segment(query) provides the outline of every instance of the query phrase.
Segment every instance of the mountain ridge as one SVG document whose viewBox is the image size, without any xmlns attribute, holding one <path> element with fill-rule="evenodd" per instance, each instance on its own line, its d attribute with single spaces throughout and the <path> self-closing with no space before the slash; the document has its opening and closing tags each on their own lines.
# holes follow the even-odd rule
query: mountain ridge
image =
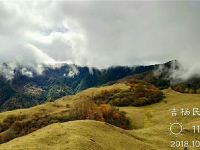
<svg viewBox="0 0 200 150">
<path fill-rule="evenodd" d="M 67 95 L 71 95 L 88 88 L 102 85 L 108 82 L 115 81 L 127 76 L 141 73 L 150 71 L 156 69 L 159 65 L 141 66 L 132 67 L 124 66 L 120 66 L 110 67 L 106 69 L 99 69 L 95 68 L 83 67 L 75 65 L 61 65 L 58 67 L 47 67 L 49 66 L 44 67 L 43 73 L 39 74 L 31 68 L 25 68 L 21 65 L 13 70 L 13 79 L 7 79 L 2 73 L 0 76 L 0 94 L 5 95 L 4 98 L 0 97 L 0 111 L 4 111 L 9 110 L 20 108 L 25 108 L 29 107 L 43 103 L 47 100 L 54 100 L 63 96 Z M 9 68 L 13 68 L 8 65 L 4 63 L 4 67 Z"/>
<path fill-rule="evenodd" d="M 177 82 L 172 76 L 172 72 L 179 69 L 179 64 L 177 60 L 173 60 L 163 64 L 158 64 L 146 66 L 134 66 L 136 67 L 120 66 L 110 67 L 106 69 L 88 68 L 90 67 L 67 64 L 60 64 L 56 66 L 44 66 L 42 73 L 38 74 L 33 68 L 21 66 L 13 70 L 13 79 L 8 79 L 0 72 L 0 111 L 4 111 L 22 108 L 26 108 L 41 104 L 47 101 L 53 101 L 63 96 L 76 94 L 78 92 L 91 87 L 95 87 L 112 84 L 133 78 L 145 81 L 152 84 L 161 89 L 165 89 L 171 87 L 175 90 L 184 93 L 200 93 L 200 78 L 196 77 L 185 81 L 181 81 Z M 7 63 L 2 64 L 7 68 L 11 68 Z"/>
</svg>

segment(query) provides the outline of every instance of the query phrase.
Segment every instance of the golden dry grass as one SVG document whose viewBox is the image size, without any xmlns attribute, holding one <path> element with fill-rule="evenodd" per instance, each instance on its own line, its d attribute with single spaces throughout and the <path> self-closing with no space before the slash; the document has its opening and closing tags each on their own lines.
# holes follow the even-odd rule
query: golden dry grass
<svg viewBox="0 0 200 150">
<path fill-rule="evenodd" d="M 49 149 L 50 150 L 59 149 L 86 150 L 113 150 L 122 149 L 126 150 L 134 148 L 149 150 L 154 149 L 151 144 L 147 144 L 137 139 L 126 131 L 116 127 L 101 122 L 85 120 L 86 121 L 75 121 L 64 123 L 59 123 L 48 126 L 30 134 L 26 136 L 22 137 L 1 145 L 0 149 L 4 150 L 5 149 L 38 149 L 45 150 Z"/>
<path fill-rule="evenodd" d="M 170 89 L 162 91 L 165 93 L 166 97 L 163 101 L 152 105 L 141 107 L 120 107 L 121 110 L 126 112 L 132 123 L 132 130 L 124 130 L 101 122 L 93 121 L 74 121 L 70 122 L 53 124 L 22 137 L 17 138 L 9 142 L 0 145 L 0 149 L 10 150 L 17 149 L 32 149 L 59 149 L 102 150 L 149 150 L 153 149 L 160 150 L 170 149 L 170 140 L 200 140 L 199 135 L 192 133 L 191 125 L 200 125 L 200 118 L 196 117 L 188 117 L 186 118 L 179 116 L 175 118 L 171 117 L 169 109 L 175 108 L 187 108 L 200 107 L 200 94 L 181 94 Z M 14 111 L 2 113 L 0 115 L 1 120 L 9 114 L 26 114 L 31 115 L 42 110 L 42 108 L 44 113 L 59 113 L 67 109 L 66 104 L 70 105 L 84 96 L 88 96 L 92 94 L 96 94 L 102 90 L 107 90 L 115 88 L 130 88 L 124 84 L 115 84 L 117 85 L 104 87 L 88 89 L 74 96 L 61 98 L 61 99 L 53 103 L 48 103 L 28 109 Z M 181 136 L 176 137 L 171 135 L 168 129 L 170 124 L 176 121 L 176 120 L 182 123 L 186 129 Z M 182 150 L 185 148 L 173 148 Z M 192 150 L 193 148 L 188 149 Z"/>
</svg>

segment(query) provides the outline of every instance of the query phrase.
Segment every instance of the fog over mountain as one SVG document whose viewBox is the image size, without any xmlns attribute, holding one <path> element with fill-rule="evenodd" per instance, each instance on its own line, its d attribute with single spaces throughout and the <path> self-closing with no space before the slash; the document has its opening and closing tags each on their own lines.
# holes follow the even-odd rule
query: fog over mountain
<svg viewBox="0 0 200 150">
<path fill-rule="evenodd" d="M 175 59 L 179 60 L 182 66 L 179 72 L 172 73 L 174 77 L 186 79 L 191 76 L 196 74 L 200 75 L 200 65 L 199 61 L 200 51 L 200 28 L 199 30 L 200 22 L 200 6 L 198 1 L 176 1 L 122 1 L 38 1 L 33 2 L 27 1 L 1 1 L 0 4 L 0 62 L 16 63 L 33 66 L 39 71 L 41 63 L 52 64 L 59 62 L 64 62 L 97 67 L 102 68 L 114 65 L 143 65 L 166 62 Z"/>
</svg>

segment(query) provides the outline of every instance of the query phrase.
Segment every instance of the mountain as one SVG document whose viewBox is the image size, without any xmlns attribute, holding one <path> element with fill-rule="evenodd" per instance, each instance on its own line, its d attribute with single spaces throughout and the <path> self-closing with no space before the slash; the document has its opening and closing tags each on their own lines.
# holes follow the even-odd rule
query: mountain
<svg viewBox="0 0 200 150">
<path fill-rule="evenodd" d="M 170 61 L 166 63 L 162 64 L 160 64 L 158 68 L 156 66 L 155 69 L 142 73 L 138 74 L 134 74 L 130 76 L 126 77 L 119 81 L 118 82 L 125 80 L 131 79 L 135 78 L 134 79 L 142 80 L 152 84 L 160 89 L 166 89 L 170 87 L 174 90 L 178 92 L 184 93 L 199 94 L 200 92 L 200 77 L 199 75 L 195 75 L 190 77 L 187 79 L 174 78 L 173 76 L 173 72 L 176 71 L 178 71 L 180 66 L 179 62 L 176 60 L 172 61 Z"/>
<path fill-rule="evenodd" d="M 38 73 L 36 69 L 31 67 L 17 65 L 13 68 L 10 64 L 3 63 L 1 67 L 0 76 L 0 111 L 12 110 L 14 109 L 31 107 L 45 102 L 46 100 L 52 101 L 63 96 L 71 95 L 88 88 L 105 84 L 105 83 L 115 81 L 124 77 L 135 74 L 138 74 L 151 71 L 156 69 L 159 65 L 142 66 L 130 67 L 124 66 L 120 66 L 110 67 L 106 69 L 101 69 L 85 67 L 74 65 L 65 64 L 61 65 L 53 65 L 49 66 L 45 65 L 42 66 L 42 72 Z"/>
<path fill-rule="evenodd" d="M 184 105 L 190 110 L 200 105 L 199 94 L 185 94 L 174 91 L 171 89 L 166 89 L 161 91 L 151 84 L 143 81 L 129 78 L 111 85 L 92 88 L 83 91 L 71 96 L 66 96 L 52 102 L 47 102 L 41 105 L 26 109 L 21 109 L 0 113 L 0 149 L 4 150 L 27 149 L 89 149 L 93 150 L 112 149 L 127 150 L 131 149 L 138 150 L 142 149 L 147 150 L 170 150 L 171 148 L 170 141 L 176 140 L 177 138 L 182 141 L 191 141 L 199 138 L 199 135 L 194 133 L 192 126 L 200 124 L 199 120 L 195 117 L 183 117 L 179 115 L 172 117 L 169 110 L 176 108 L 183 108 Z M 148 93 L 152 92 L 156 94 L 161 92 L 166 96 L 161 98 L 163 99 L 142 105 L 127 104 L 116 108 L 109 105 L 114 105 L 113 100 L 121 99 L 125 102 L 127 97 L 126 93 L 131 94 L 132 89 L 136 95 L 131 96 L 142 96 L 135 99 L 140 102 L 149 94 L 141 94 L 140 91 Z M 178 136 L 170 134 L 169 125 L 177 121 L 182 124 L 184 128 L 182 134 Z M 104 101 L 106 96 L 109 101 Z M 180 147 L 180 149 L 184 149 L 184 147 Z M 152 99 L 145 99 L 148 101 Z M 99 104 L 94 104 L 94 102 Z"/>
<path fill-rule="evenodd" d="M 105 130 L 110 131 L 110 134 L 114 134 L 117 136 L 122 136 L 121 141 L 125 142 L 130 137 L 132 142 L 142 143 L 141 141 L 133 137 L 131 138 L 131 134 L 121 129 L 130 129 L 132 128 L 130 120 L 125 113 L 121 111 L 114 106 L 145 106 L 156 103 L 160 102 L 164 98 L 162 92 L 154 86 L 148 83 L 141 81 L 135 80 L 114 84 L 110 86 L 105 86 L 93 88 L 88 89 L 71 96 L 66 96 L 57 100 L 53 102 L 47 102 L 44 104 L 40 105 L 27 109 L 21 109 L 0 113 L 0 147 L 10 141 L 17 138 L 28 135 L 34 131 L 42 129 L 48 125 L 52 125 L 56 123 L 72 122 L 72 126 L 79 126 L 83 129 L 86 124 L 87 125 L 92 128 L 88 132 L 92 131 L 93 128 L 96 132 L 96 129 L 99 128 L 99 134 L 106 134 Z M 76 120 L 95 120 L 99 122 L 91 121 L 86 122 L 78 121 L 76 122 Z M 147 148 L 149 144 L 144 144 Z M 72 127 L 67 125 L 66 127 Z M 81 130 L 77 131 L 80 132 Z"/>
<path fill-rule="evenodd" d="M 120 82 L 126 80 L 130 80 L 134 78 L 135 79 L 142 80 L 146 82 L 150 83 L 154 85 L 160 89 L 165 89 L 170 87 L 174 80 L 172 76 L 173 71 L 177 70 L 179 69 L 179 65 L 178 61 L 174 60 L 163 64 L 161 64 L 157 66 L 152 70 L 147 71 L 142 73 L 136 74 L 131 75 L 126 77 L 121 80 L 117 81 Z"/>
<path fill-rule="evenodd" d="M 176 91 L 183 93 L 198 94 L 200 94 L 200 77 L 198 76 L 194 76 L 190 78 L 189 79 L 184 81 L 180 81 L 176 83 L 175 83 L 171 86 L 173 90 L 174 89 Z"/>
<path fill-rule="evenodd" d="M 179 69 L 180 64 L 177 60 L 173 60 L 163 64 L 159 64 L 147 66 L 137 66 L 133 67 L 123 66 L 115 66 L 104 69 L 91 68 L 84 66 L 80 66 L 69 64 L 47 65 L 41 65 L 39 72 L 36 68 L 24 66 L 16 65 L 13 66 L 5 63 L 2 64 L 0 72 L 0 111 L 11 110 L 21 108 L 26 108 L 41 104 L 47 101 L 52 101 L 66 95 L 72 95 L 78 92 L 91 87 L 95 87 L 105 85 L 111 85 L 115 83 L 130 79 L 135 79 L 142 80 L 151 84 L 152 84 L 160 89 L 165 89 L 170 87 L 175 90 L 179 92 L 186 93 L 200 93 L 200 78 L 197 76 L 192 77 L 187 80 L 178 80 L 173 78 L 173 72 Z"/>
</svg>

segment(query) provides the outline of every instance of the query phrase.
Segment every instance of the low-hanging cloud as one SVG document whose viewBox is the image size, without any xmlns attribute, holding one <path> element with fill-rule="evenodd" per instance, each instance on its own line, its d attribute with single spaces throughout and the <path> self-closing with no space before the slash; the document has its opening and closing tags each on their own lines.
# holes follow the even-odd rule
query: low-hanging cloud
<svg viewBox="0 0 200 150">
<path fill-rule="evenodd" d="M 189 2 L 189 1 L 180 2 L 170 1 L 140 1 L 73 1 L 36 1 L 31 3 L 22 1 L 12 2 L 1 1 L 0 10 L 0 62 L 16 62 L 25 65 L 37 65 L 43 63 L 53 63 L 66 61 L 80 65 L 87 65 L 102 68 L 114 65 L 141 65 L 160 63 L 175 59 L 179 60 L 182 65 L 182 69 L 175 73 L 174 77 L 186 79 L 191 76 L 200 74 L 200 64 L 199 60 L 200 52 L 200 28 L 200 2 L 196 1 Z"/>
</svg>

